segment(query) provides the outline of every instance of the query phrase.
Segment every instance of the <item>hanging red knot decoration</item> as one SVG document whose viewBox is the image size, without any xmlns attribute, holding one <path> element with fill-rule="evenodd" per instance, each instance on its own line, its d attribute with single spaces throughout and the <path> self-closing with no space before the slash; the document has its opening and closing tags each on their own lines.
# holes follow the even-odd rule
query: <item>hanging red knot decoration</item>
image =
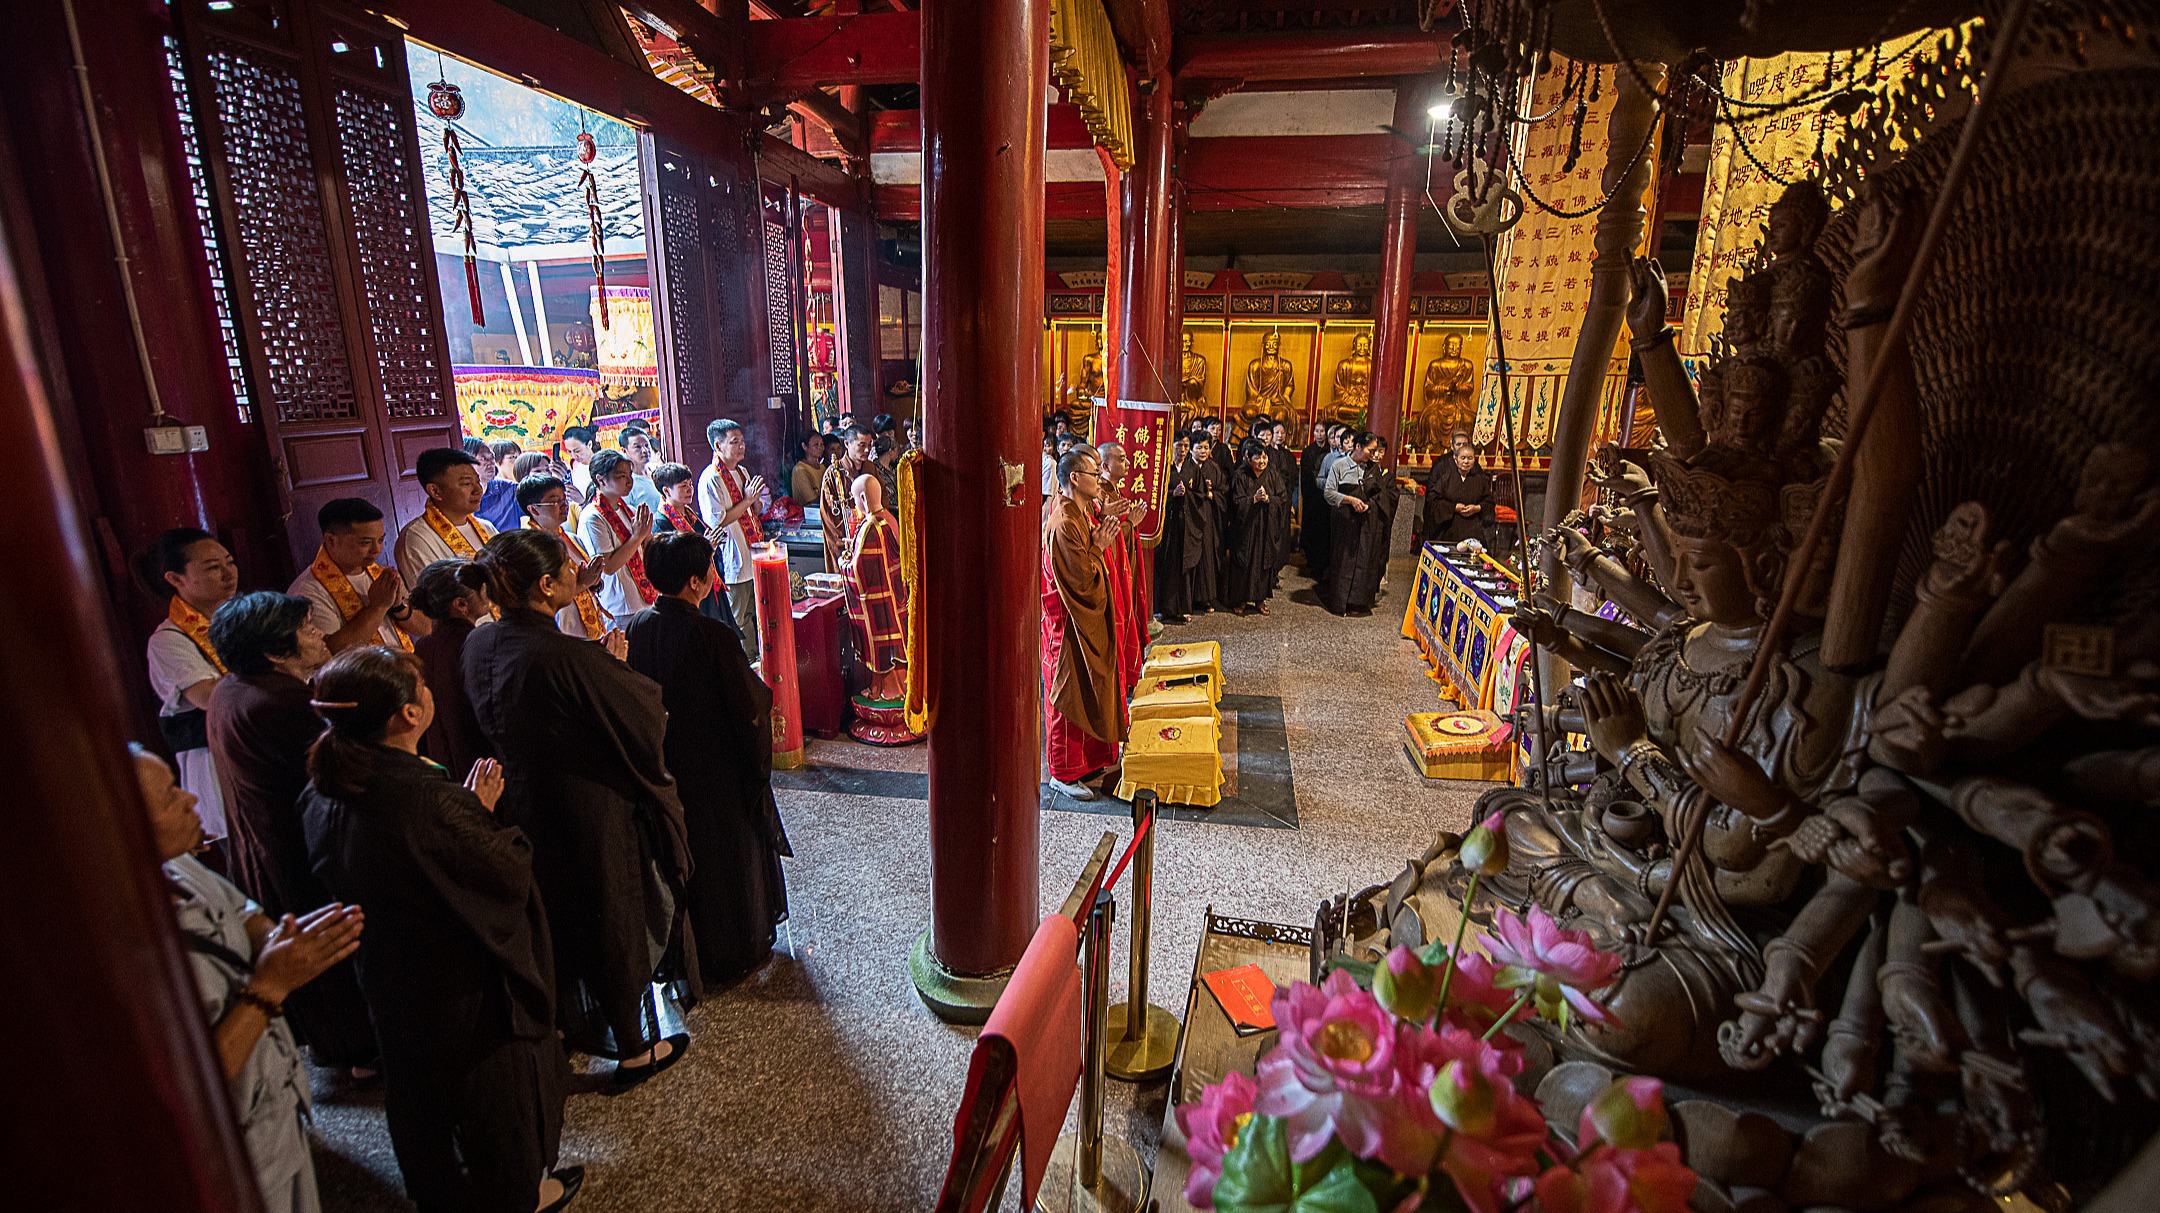
<svg viewBox="0 0 2160 1213">
<path fill-rule="evenodd" d="M 581 181 L 586 204 L 600 326 L 604 329 L 611 328 L 606 290 L 602 220 L 596 177 L 590 167 L 597 155 L 596 141 L 591 133 L 582 131 L 576 137 L 576 159 L 585 166 L 581 171 Z"/>
<path fill-rule="evenodd" d="M 484 327 L 485 323 L 476 256 L 476 244 L 469 196 L 461 162 L 461 144 L 455 127 L 447 124 L 449 118 L 464 113 L 464 103 L 455 86 L 439 81 L 430 88 L 430 110 L 447 119 L 443 134 L 443 146 L 448 160 L 454 232 L 462 232 L 464 241 L 463 262 L 473 322 L 476 327 Z"/>
</svg>

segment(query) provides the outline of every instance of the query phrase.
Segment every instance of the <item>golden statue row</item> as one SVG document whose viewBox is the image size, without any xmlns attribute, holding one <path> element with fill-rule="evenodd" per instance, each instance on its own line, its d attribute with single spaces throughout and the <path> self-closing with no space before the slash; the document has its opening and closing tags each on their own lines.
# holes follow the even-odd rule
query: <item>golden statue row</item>
<svg viewBox="0 0 2160 1213">
<path fill-rule="evenodd" d="M 1474 394 L 1479 368 L 1463 354 L 1463 336 L 1455 332 L 1444 336 L 1441 354 L 1426 364 L 1420 406 L 1407 420 L 1403 439 L 1419 447 L 1443 446 L 1454 431 L 1468 431 L 1474 418 Z M 1258 417 L 1285 418 L 1298 414 L 1294 365 L 1281 354 L 1281 334 L 1271 331 L 1263 338 L 1261 354 L 1246 365 L 1244 405 L 1239 414 L 1243 429 Z M 1370 409 L 1373 363 L 1371 334 L 1361 332 L 1354 336 L 1351 353 L 1337 362 L 1334 370 L 1332 402 L 1319 420 L 1364 426 Z M 1098 332 L 1095 349 L 1083 356 L 1077 373 L 1058 395 L 1067 408 L 1084 410 L 1107 392 L 1106 353 L 1103 336 Z M 1207 411 L 1204 402 L 1208 360 L 1195 350 L 1192 333 L 1182 335 L 1177 424 L 1182 427 L 1193 415 Z"/>
</svg>

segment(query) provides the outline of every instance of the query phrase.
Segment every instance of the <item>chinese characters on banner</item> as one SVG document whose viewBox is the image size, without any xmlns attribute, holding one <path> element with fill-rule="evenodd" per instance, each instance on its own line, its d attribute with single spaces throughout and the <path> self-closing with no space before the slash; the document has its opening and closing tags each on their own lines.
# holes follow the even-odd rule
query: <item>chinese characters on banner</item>
<svg viewBox="0 0 2160 1213">
<path fill-rule="evenodd" d="M 1119 492 L 1142 503 L 1145 509 L 1134 524 L 1137 536 L 1143 544 L 1151 546 L 1161 537 L 1166 496 L 1165 478 L 1171 454 L 1171 404 L 1164 402 L 1121 400 L 1117 407 L 1099 403 L 1090 433 L 1095 441 L 1115 441 L 1128 456 L 1128 472 L 1123 481 L 1115 486 Z"/>
<path fill-rule="evenodd" d="M 1522 222 L 1501 237 L 1496 254 L 1502 280 L 1492 319 L 1504 335 L 1516 431 L 1512 444 L 1528 454 L 1549 447 L 1590 290 L 1597 211 L 1570 220 L 1550 213 L 1525 198 Z M 1536 78 L 1525 112 L 1552 116 L 1523 130 L 1516 153 L 1530 192 L 1553 209 L 1571 213 L 1591 210 L 1603 195 L 1609 121 L 1618 89 L 1613 67 L 1604 66 L 1597 99 L 1588 103 L 1576 165 L 1564 172 L 1573 133 L 1574 98 L 1562 99 L 1570 64 L 1556 55 L 1550 70 Z M 1473 437 L 1480 446 L 1494 442 L 1503 428 L 1497 343 L 1489 342 Z M 1625 354 L 1616 343 L 1600 405 L 1598 435 L 1608 441 L 1617 427 L 1620 395 L 1625 381 Z M 1511 175 L 1507 187 L 1520 189 Z"/>
</svg>

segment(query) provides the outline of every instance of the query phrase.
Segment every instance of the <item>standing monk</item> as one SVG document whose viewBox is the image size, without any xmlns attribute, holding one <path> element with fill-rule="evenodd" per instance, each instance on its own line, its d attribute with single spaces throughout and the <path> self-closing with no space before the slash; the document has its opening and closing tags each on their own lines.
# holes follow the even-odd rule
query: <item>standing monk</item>
<svg viewBox="0 0 2160 1213">
<path fill-rule="evenodd" d="M 1093 800 L 1098 794 L 1085 784 L 1114 765 L 1126 733 L 1125 700 L 1119 689 L 1115 601 L 1102 550 L 1115 539 L 1118 522 L 1096 523 L 1095 510 L 1104 477 L 1095 450 L 1082 444 L 1069 451 L 1058 463 L 1059 500 L 1044 527 L 1042 576 L 1042 654 L 1049 773 L 1052 788 L 1076 800 Z"/>
<path fill-rule="evenodd" d="M 840 572 L 851 528 L 847 524 L 853 482 L 857 476 L 872 473 L 872 465 L 875 461 L 875 439 L 870 429 L 853 423 L 843 433 L 841 453 L 823 473 L 819 494 L 823 542 L 827 572 Z"/>
<path fill-rule="evenodd" d="M 1358 617 L 1369 616 L 1387 565 L 1389 536 L 1397 497 L 1384 461 L 1387 440 L 1366 430 L 1355 434 L 1349 454 L 1335 462 L 1323 484 L 1323 494 L 1333 509 L 1332 560 L 1327 580 L 1318 589 L 1322 604 L 1334 614 Z"/>
<path fill-rule="evenodd" d="M 1115 609 L 1120 694 L 1128 698 L 1137 680 L 1143 660 L 1148 614 L 1138 596 L 1138 545 L 1132 521 L 1141 511 L 1141 506 L 1117 488 L 1129 469 L 1123 448 L 1113 441 L 1096 445 L 1102 476 L 1102 491 L 1097 503 L 1098 521 L 1114 523 L 1117 527 L 1103 555 L 1111 580 Z"/>
<path fill-rule="evenodd" d="M 1181 482 L 1185 489 L 1183 557 L 1187 577 L 1189 608 L 1196 613 L 1215 610 L 1223 568 L 1225 516 L 1230 482 L 1211 457 L 1214 446 L 1205 430 L 1194 431 L 1186 475 Z"/>
<path fill-rule="evenodd" d="M 1153 603 L 1154 613 L 1166 624 L 1186 623 L 1191 603 L 1185 574 L 1183 533 L 1187 491 L 1189 439 L 1181 433 L 1175 436 L 1171 464 L 1164 477 L 1164 502 L 1161 533 L 1154 550 Z"/>
<path fill-rule="evenodd" d="M 882 482 L 867 471 L 854 479 L 849 492 L 858 518 L 842 561 L 849 614 L 859 628 L 862 642 L 860 656 L 871 677 L 868 693 L 874 701 L 899 701 L 905 698 L 908 588 L 901 575 L 901 545 L 897 521 L 884 504 Z"/>
</svg>

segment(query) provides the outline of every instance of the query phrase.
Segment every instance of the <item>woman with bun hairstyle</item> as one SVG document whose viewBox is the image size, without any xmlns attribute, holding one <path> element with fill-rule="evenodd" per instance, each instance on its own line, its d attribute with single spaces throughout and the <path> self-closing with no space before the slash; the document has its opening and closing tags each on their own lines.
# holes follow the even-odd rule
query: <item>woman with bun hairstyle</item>
<svg viewBox="0 0 2160 1213">
<path fill-rule="evenodd" d="M 647 1080 L 678 1060 L 689 1041 L 658 982 L 681 982 L 679 993 L 694 997 L 701 991 L 684 909 L 689 863 L 683 808 L 663 755 L 666 716 L 660 687 L 597 645 L 563 634 L 555 614 L 574 599 L 579 583 L 560 541 L 542 530 L 518 530 L 497 535 L 474 559 L 501 618 L 466 640 L 462 667 L 473 710 L 507 773 L 502 818 L 524 829 L 533 843 L 535 869 L 554 931 L 559 1022 L 572 1049 L 617 1060 L 614 1081 L 623 1087 Z"/>
<path fill-rule="evenodd" d="M 369 645 L 339 654 L 315 676 L 313 707 L 329 727 L 308 752 L 309 785 L 300 803 L 313 871 L 333 894 L 370 908 L 358 960 L 360 982 L 380 1042 L 388 1128 L 408 1194 L 423 1213 L 516 1213 L 563 1208 L 582 1184 L 582 1167 L 555 1171 L 567 1070 L 554 1022 L 554 978 L 548 928 L 526 835 L 493 813 L 504 788 L 500 769 L 491 758 L 475 763 L 463 783 L 417 752 L 436 709 L 417 656 Z"/>
</svg>

